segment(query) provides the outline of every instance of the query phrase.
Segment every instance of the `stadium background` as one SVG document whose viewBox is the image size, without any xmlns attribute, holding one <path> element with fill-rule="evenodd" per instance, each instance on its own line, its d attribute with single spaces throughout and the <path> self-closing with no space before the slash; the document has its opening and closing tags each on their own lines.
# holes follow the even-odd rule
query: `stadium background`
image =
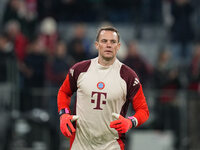
<svg viewBox="0 0 200 150">
<path fill-rule="evenodd" d="M 109 24 L 113 25 L 118 28 L 121 35 L 122 48 L 119 52 L 118 57 L 120 60 L 134 69 L 138 75 L 143 85 L 144 91 L 150 111 L 150 117 L 148 121 L 139 128 L 130 130 L 127 136 L 128 150 L 200 150 L 200 132 L 199 127 L 200 119 L 199 115 L 200 111 L 200 49 L 200 1 L 196 0 L 100 0 L 0 0 L 0 119 L 0 150 L 60 150 L 69 148 L 69 142 L 66 138 L 62 136 L 59 130 L 59 122 L 57 114 L 56 95 L 59 87 L 64 79 L 69 67 L 78 61 L 91 58 L 98 55 L 94 47 L 94 41 L 97 29 L 100 25 Z"/>
</svg>

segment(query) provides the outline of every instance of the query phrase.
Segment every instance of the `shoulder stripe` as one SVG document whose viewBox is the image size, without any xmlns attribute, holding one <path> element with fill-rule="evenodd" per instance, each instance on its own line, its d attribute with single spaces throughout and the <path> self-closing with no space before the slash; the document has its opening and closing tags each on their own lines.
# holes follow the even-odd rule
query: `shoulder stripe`
<svg viewBox="0 0 200 150">
<path fill-rule="evenodd" d="M 91 60 L 84 60 L 86 61 L 82 61 L 78 63 L 77 63 L 70 68 L 69 72 L 70 86 L 72 91 L 75 92 L 77 89 L 77 80 L 80 74 L 80 73 L 85 72 L 87 71 L 91 63 Z"/>
<path fill-rule="evenodd" d="M 120 71 L 120 75 L 123 80 L 125 80 L 125 81 L 127 85 L 127 98 L 129 99 L 133 97 L 137 92 L 137 91 L 139 88 L 139 79 L 136 73 L 131 68 L 126 65 L 123 64 L 121 67 Z"/>
</svg>

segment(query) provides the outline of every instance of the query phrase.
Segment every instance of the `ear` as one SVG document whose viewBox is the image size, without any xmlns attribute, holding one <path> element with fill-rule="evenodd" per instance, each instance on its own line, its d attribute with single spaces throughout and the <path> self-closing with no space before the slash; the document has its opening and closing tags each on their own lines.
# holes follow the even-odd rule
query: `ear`
<svg viewBox="0 0 200 150">
<path fill-rule="evenodd" d="M 95 42 L 95 46 L 98 51 L 99 48 L 99 44 L 96 40 Z"/>
<path fill-rule="evenodd" d="M 121 46 L 121 45 L 120 41 L 117 46 L 117 50 L 119 50 Z"/>
</svg>

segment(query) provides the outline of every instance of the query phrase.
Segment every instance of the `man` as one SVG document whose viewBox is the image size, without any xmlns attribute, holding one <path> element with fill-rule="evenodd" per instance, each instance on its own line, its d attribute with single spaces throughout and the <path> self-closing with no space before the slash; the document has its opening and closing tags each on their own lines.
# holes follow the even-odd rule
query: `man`
<svg viewBox="0 0 200 150">
<path fill-rule="evenodd" d="M 98 52 L 98 57 L 93 59 L 80 62 L 71 67 L 58 93 L 58 109 L 60 116 L 60 127 L 61 131 L 65 136 L 70 138 L 70 150 L 124 150 L 124 146 L 125 133 L 131 128 L 140 126 L 142 124 L 148 119 L 149 115 L 148 107 L 142 90 L 142 87 L 135 72 L 125 65 L 120 62 L 116 57 L 117 52 L 120 48 L 120 37 L 118 31 L 113 27 L 101 27 L 97 34 L 95 45 Z M 71 112 L 69 108 L 70 104 L 70 98 L 74 92 L 77 92 L 76 111 L 76 116 L 71 115 Z M 135 111 L 135 115 L 125 118 L 129 103 L 131 103 Z M 77 120 L 74 127 L 70 121 Z"/>
</svg>

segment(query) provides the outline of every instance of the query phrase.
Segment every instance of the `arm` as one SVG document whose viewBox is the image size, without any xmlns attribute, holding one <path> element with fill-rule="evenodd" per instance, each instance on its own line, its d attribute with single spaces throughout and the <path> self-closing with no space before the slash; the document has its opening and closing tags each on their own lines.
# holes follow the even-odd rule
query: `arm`
<svg viewBox="0 0 200 150">
<path fill-rule="evenodd" d="M 132 70 L 128 67 L 124 65 L 123 65 L 120 72 L 122 79 L 124 79 L 127 84 L 127 100 L 131 102 L 135 113 L 134 115 L 127 118 L 125 118 L 126 113 L 126 109 L 124 112 L 121 112 L 121 115 L 117 114 L 114 113 L 112 116 L 119 120 L 116 120 L 111 122 L 110 125 L 111 128 L 115 128 L 119 133 L 126 133 L 129 129 L 133 127 L 137 127 L 144 123 L 148 118 L 149 116 L 149 112 L 145 97 L 144 96 L 142 88 L 142 86 L 139 81 L 139 79 L 134 71 Z"/>
<path fill-rule="evenodd" d="M 59 90 L 57 98 L 58 109 L 58 113 L 59 112 L 63 109 L 67 108 L 69 112 L 70 113 L 71 113 L 70 110 L 71 97 L 73 93 L 71 90 L 70 86 L 69 75 L 68 73 L 67 76 L 65 80 Z"/>
<path fill-rule="evenodd" d="M 140 86 L 136 94 L 132 99 L 132 104 L 134 111 L 135 109 L 135 114 L 133 116 L 129 117 L 130 119 L 135 118 L 136 120 L 136 125 L 137 127 L 144 123 L 144 122 L 148 120 L 149 116 L 149 112 L 145 97 L 143 93 L 142 87 L 140 83 Z"/>
<path fill-rule="evenodd" d="M 72 134 L 70 133 L 73 132 L 75 132 L 75 130 L 72 124 L 70 123 L 78 119 L 78 116 L 69 115 L 71 114 L 70 108 L 71 98 L 72 94 L 77 91 L 77 83 L 78 77 L 81 72 L 86 72 L 90 65 L 91 61 L 89 60 L 87 61 L 83 61 L 78 63 L 71 67 L 68 74 L 67 75 L 65 80 L 59 90 L 57 98 L 58 110 L 60 117 L 60 128 L 62 133 L 67 137 L 71 137 Z M 71 132 L 69 130 L 68 127 L 71 129 Z"/>
<path fill-rule="evenodd" d="M 57 100 L 58 106 L 58 110 L 60 117 L 60 129 L 64 136 L 65 135 L 67 137 L 71 137 L 72 134 L 70 134 L 74 132 L 75 132 L 75 128 L 73 126 L 71 122 L 72 122 L 78 119 L 78 116 L 74 116 L 70 115 L 70 107 L 71 97 L 73 93 L 71 90 L 70 86 L 69 75 L 68 73 L 67 76 L 65 80 L 59 90 Z M 71 130 L 71 132 L 68 128 L 68 126 Z"/>
</svg>

